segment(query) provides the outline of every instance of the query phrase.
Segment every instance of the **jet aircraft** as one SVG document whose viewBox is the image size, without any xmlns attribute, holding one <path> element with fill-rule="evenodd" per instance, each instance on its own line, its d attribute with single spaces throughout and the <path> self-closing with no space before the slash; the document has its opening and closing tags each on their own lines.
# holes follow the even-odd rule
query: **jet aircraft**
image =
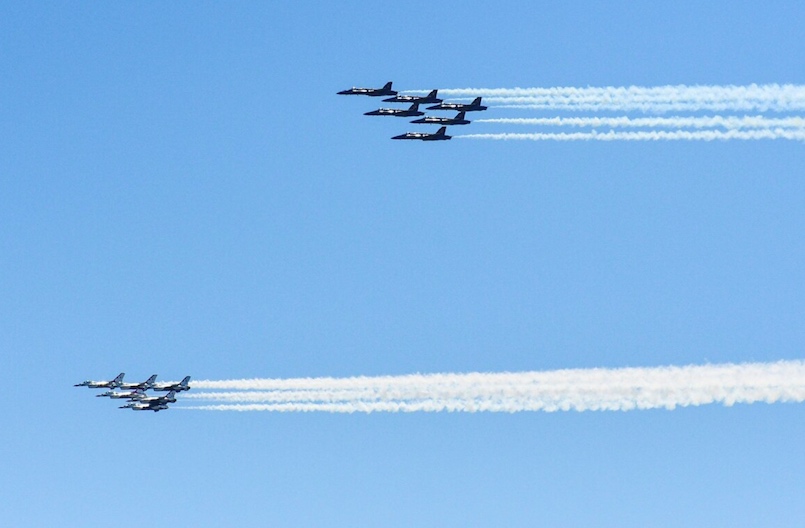
<svg viewBox="0 0 805 528">
<path fill-rule="evenodd" d="M 120 408 L 126 408 L 137 411 L 141 411 L 150 410 L 156 412 L 168 409 L 168 403 L 172 403 L 176 402 L 175 391 L 170 391 L 166 396 L 147 397 L 131 403 L 121 406 Z"/>
<path fill-rule="evenodd" d="M 433 103 L 441 103 L 443 100 L 437 97 L 437 91 L 439 90 L 434 89 L 425 96 L 405 95 L 398 95 L 382 100 L 385 102 L 410 103 L 430 104 Z"/>
<path fill-rule="evenodd" d="M 436 133 L 408 132 L 408 133 L 392 137 L 392 139 L 401 140 L 417 140 L 428 141 L 449 140 L 453 137 L 446 134 L 446 126 L 442 126 Z"/>
<path fill-rule="evenodd" d="M 111 389 L 118 388 L 122 386 L 122 381 L 124 377 L 124 373 L 120 373 L 120 374 L 110 381 L 85 381 L 73 386 L 78 387 L 85 386 L 91 388 L 106 388 Z"/>
<path fill-rule="evenodd" d="M 188 384 L 192 376 L 186 376 L 178 383 L 169 384 L 165 385 L 156 385 L 152 387 L 153 390 L 158 391 L 173 391 L 177 392 L 186 391 L 190 389 Z"/>
<path fill-rule="evenodd" d="M 354 87 L 350 89 L 338 92 L 339 95 L 365 95 L 374 97 L 379 96 L 395 96 L 398 92 L 392 89 L 392 82 L 388 81 L 382 88 L 360 88 Z"/>
<path fill-rule="evenodd" d="M 119 386 L 124 389 L 137 389 L 146 390 L 152 388 L 158 375 L 154 374 L 144 381 L 139 383 L 123 383 Z"/>
<path fill-rule="evenodd" d="M 161 410 L 166 410 L 169 408 L 167 404 L 155 402 L 156 403 L 145 404 L 137 402 L 133 402 L 120 407 L 122 409 L 126 408 L 135 411 L 152 411 L 157 412 Z"/>
<path fill-rule="evenodd" d="M 422 116 L 425 113 L 419 110 L 419 103 L 415 102 L 407 109 L 381 108 L 380 109 L 364 113 L 364 115 L 375 116 L 385 116 L 408 117 Z"/>
<path fill-rule="evenodd" d="M 465 111 L 460 111 L 455 117 L 451 118 L 433 116 L 429 116 L 411 121 L 411 123 L 420 124 L 429 124 L 452 125 L 463 125 L 470 124 L 469 120 L 465 119 Z"/>
<path fill-rule="evenodd" d="M 426 109 L 430 110 L 445 110 L 470 111 L 482 111 L 487 109 L 487 107 L 481 105 L 481 97 L 477 97 L 470 104 L 462 103 L 447 103 L 443 102 L 437 105 L 431 106 Z"/>
<path fill-rule="evenodd" d="M 139 400 L 146 397 L 145 392 L 141 389 L 136 389 L 132 391 L 124 392 L 109 391 L 96 395 L 96 397 L 108 397 L 112 399 L 125 399 L 133 401 L 134 400 Z"/>
</svg>

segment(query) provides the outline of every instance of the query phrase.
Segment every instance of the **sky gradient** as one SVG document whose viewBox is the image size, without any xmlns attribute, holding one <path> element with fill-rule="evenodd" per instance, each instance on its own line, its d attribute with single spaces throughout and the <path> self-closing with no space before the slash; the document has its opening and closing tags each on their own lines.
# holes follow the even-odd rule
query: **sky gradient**
<svg viewBox="0 0 805 528">
<path fill-rule="evenodd" d="M 431 413 L 390 414 L 131 412 L 72 385 L 86 379 L 109 379 L 122 370 L 131 382 L 159 373 L 159 380 L 332 377 L 664 366 L 802 360 L 805 340 L 805 145 L 797 140 L 689 142 L 389 141 L 389 137 L 416 129 L 404 119 L 361 115 L 380 106 L 378 98 L 336 96 L 338 90 L 393 81 L 396 89 L 805 84 L 805 6 L 792 2 L 605 2 L 450 2 L 437 5 L 297 2 L 218 4 L 209 2 L 32 4 L 6 1 L 0 8 L 0 96 L 0 384 L 6 399 L 0 443 L 0 524 L 7 526 L 108 526 L 110 522 L 184 523 L 197 526 L 578 527 L 800 527 L 805 514 L 805 406 L 789 403 L 616 412 L 483 414 Z M 573 117 L 577 114 L 492 108 L 476 118 Z M 497 133 L 503 125 L 477 122 L 449 133 Z"/>
</svg>

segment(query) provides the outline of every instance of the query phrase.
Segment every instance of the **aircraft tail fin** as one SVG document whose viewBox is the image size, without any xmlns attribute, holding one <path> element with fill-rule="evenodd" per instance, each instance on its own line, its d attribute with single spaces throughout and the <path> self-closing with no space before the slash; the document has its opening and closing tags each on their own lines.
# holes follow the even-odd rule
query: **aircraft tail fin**
<svg viewBox="0 0 805 528">
<path fill-rule="evenodd" d="M 437 95 L 438 90 L 436 88 L 429 93 L 427 97 L 430 98 L 435 98 Z"/>
<path fill-rule="evenodd" d="M 455 119 L 460 120 L 464 120 L 465 118 L 465 111 L 461 111 L 456 115 Z"/>
<path fill-rule="evenodd" d="M 409 109 L 409 111 L 418 111 L 419 109 L 419 102 L 414 102 Z"/>
<path fill-rule="evenodd" d="M 392 81 L 390 81 L 386 83 L 383 88 L 385 90 L 391 90 L 392 86 Z"/>
<path fill-rule="evenodd" d="M 115 383 L 122 383 L 125 373 L 122 372 L 112 380 Z"/>
<path fill-rule="evenodd" d="M 155 374 L 151 376 L 146 380 L 146 384 L 152 385 L 150 384 L 152 384 L 156 381 L 157 375 Z"/>
<path fill-rule="evenodd" d="M 447 126 L 443 126 L 439 128 L 439 129 L 436 133 L 436 135 L 440 136 L 444 136 L 446 133 Z"/>
<path fill-rule="evenodd" d="M 473 100 L 472 105 L 480 105 L 481 103 L 482 97 L 478 97 Z"/>
<path fill-rule="evenodd" d="M 187 376 L 183 378 L 179 385 L 183 387 L 187 387 L 191 378 L 191 376 Z"/>
</svg>

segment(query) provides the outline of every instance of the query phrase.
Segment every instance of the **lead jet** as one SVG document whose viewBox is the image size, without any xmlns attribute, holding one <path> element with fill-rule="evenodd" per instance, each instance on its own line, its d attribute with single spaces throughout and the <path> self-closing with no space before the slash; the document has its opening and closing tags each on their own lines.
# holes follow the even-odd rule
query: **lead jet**
<svg viewBox="0 0 805 528">
<path fill-rule="evenodd" d="M 408 132 L 408 133 L 392 137 L 392 139 L 399 140 L 417 140 L 428 141 L 449 140 L 453 137 L 446 134 L 446 126 L 443 126 L 435 133 Z"/>
<path fill-rule="evenodd" d="M 153 390 L 158 391 L 173 391 L 177 392 L 186 391 L 190 389 L 189 384 L 188 386 L 191 376 L 185 376 L 180 382 L 171 384 L 163 385 L 156 385 L 152 387 Z"/>
<path fill-rule="evenodd" d="M 142 398 L 139 400 L 122 406 L 119 408 L 127 408 L 133 410 L 140 411 L 149 410 L 157 412 L 160 410 L 168 409 L 168 403 L 176 403 L 175 391 L 170 391 L 167 395 L 163 396 L 149 397 Z"/>
<path fill-rule="evenodd" d="M 426 109 L 430 110 L 445 110 L 470 111 L 480 111 L 487 110 L 487 107 L 481 105 L 482 97 L 477 97 L 470 104 L 462 103 L 445 103 L 443 102 L 437 105 L 431 106 Z"/>
<path fill-rule="evenodd" d="M 438 90 L 434 89 L 425 96 L 405 95 L 398 95 L 382 100 L 385 102 L 410 103 L 430 104 L 435 103 L 441 103 L 443 100 L 437 97 Z"/>
<path fill-rule="evenodd" d="M 139 383 L 122 383 L 119 388 L 128 389 L 135 389 L 148 390 L 154 386 L 157 376 L 158 375 L 154 374 L 144 381 Z"/>
<path fill-rule="evenodd" d="M 392 82 L 388 81 L 382 88 L 360 88 L 354 87 L 350 89 L 338 92 L 339 95 L 365 95 L 374 97 L 379 96 L 395 96 L 398 92 L 392 89 Z"/>
<path fill-rule="evenodd" d="M 472 123 L 465 118 L 465 111 L 460 111 L 455 117 L 451 118 L 433 116 L 429 116 L 411 121 L 412 123 L 419 124 L 429 124 L 452 125 L 464 125 Z"/>
<path fill-rule="evenodd" d="M 364 115 L 375 116 L 385 116 L 408 117 L 422 116 L 425 113 L 419 110 L 419 103 L 414 103 L 407 109 L 381 108 L 380 109 L 364 113 Z"/>
<path fill-rule="evenodd" d="M 125 392 L 108 391 L 100 394 L 97 394 L 96 397 L 108 397 L 112 399 L 126 399 L 131 401 L 140 400 L 146 397 L 146 395 L 144 391 L 140 389 L 136 389 L 136 390 Z"/>
<path fill-rule="evenodd" d="M 91 388 L 104 388 L 113 389 L 121 387 L 123 378 L 124 378 L 124 373 L 120 373 L 120 374 L 110 381 L 85 381 L 73 386 L 78 387 L 85 386 Z"/>
</svg>

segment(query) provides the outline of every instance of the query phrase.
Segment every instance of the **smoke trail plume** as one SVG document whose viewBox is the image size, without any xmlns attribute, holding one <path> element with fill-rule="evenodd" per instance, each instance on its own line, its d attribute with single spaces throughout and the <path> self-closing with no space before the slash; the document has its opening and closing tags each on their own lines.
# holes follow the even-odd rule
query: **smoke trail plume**
<svg viewBox="0 0 805 528">
<path fill-rule="evenodd" d="M 350 413 L 359 412 L 486 412 L 622 410 L 665 408 L 711 404 L 805 402 L 805 361 L 782 361 L 774 363 L 731 364 L 675 367 L 565 370 L 538 372 L 445 374 L 372 377 L 230 380 L 194 382 L 193 388 L 229 391 L 188 394 L 187 399 L 224 403 L 189 407 L 193 409 L 231 411 L 314 412 Z"/>
<path fill-rule="evenodd" d="M 587 132 L 563 133 L 508 133 L 486 134 L 469 134 L 452 136 L 456 138 L 502 140 L 561 141 L 706 141 L 782 139 L 805 141 L 805 129 L 796 129 L 775 128 L 771 129 L 729 130 L 726 131 L 714 130 L 689 131 L 685 130 L 618 132 L 614 131 L 600 132 L 595 131 Z"/>
<path fill-rule="evenodd" d="M 676 110 L 702 110 L 721 111 L 725 110 L 760 111 L 800 111 L 805 109 L 805 85 L 780 85 L 776 84 L 760 85 L 753 84 L 746 86 L 687 86 L 683 85 L 650 87 L 633 86 L 625 87 L 594 87 L 500 88 L 493 89 L 483 88 L 440 89 L 442 95 L 456 97 L 485 97 L 489 103 L 497 103 L 524 108 L 578 110 L 638 110 L 658 113 Z"/>
<path fill-rule="evenodd" d="M 700 129 L 704 128 L 745 129 L 776 128 L 805 128 L 805 118 L 801 117 L 771 118 L 760 116 L 725 116 L 691 117 L 676 116 L 672 117 L 659 117 L 633 118 L 625 117 L 562 117 L 540 118 L 502 118 L 476 119 L 474 123 L 485 123 L 548 126 L 631 128 L 669 128 L 676 129 L 689 128 Z"/>
</svg>

